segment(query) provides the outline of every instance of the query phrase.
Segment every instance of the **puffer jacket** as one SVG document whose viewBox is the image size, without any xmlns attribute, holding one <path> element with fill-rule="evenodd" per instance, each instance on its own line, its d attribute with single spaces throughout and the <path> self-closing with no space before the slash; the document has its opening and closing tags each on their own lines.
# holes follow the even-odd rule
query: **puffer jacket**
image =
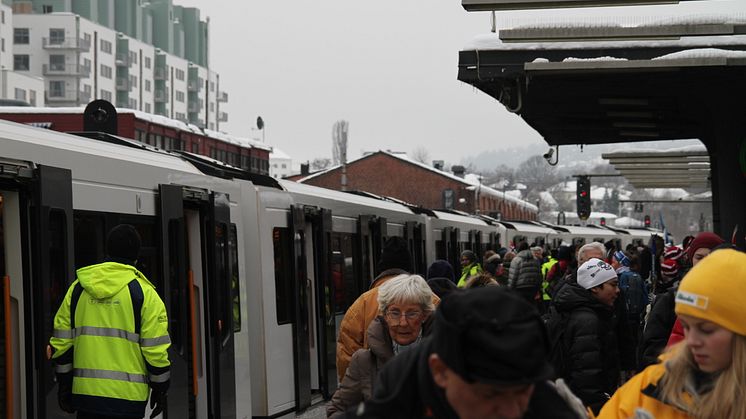
<svg viewBox="0 0 746 419">
<path fill-rule="evenodd" d="M 655 299 L 650 311 L 644 330 L 641 345 L 641 352 L 640 371 L 650 365 L 657 363 L 659 355 L 664 351 L 672 331 L 676 319 L 676 315 L 674 309 L 676 287 L 663 294 L 658 295 Z"/>
<path fill-rule="evenodd" d="M 366 332 L 370 324 L 378 314 L 378 287 L 390 279 L 407 272 L 400 269 L 390 269 L 383 272 L 374 279 L 370 289 L 358 297 L 354 303 L 347 310 L 340 325 L 336 354 L 336 364 L 339 382 L 343 379 L 353 354 L 359 349 L 368 349 L 368 336 Z M 441 299 L 433 293 L 433 303 L 437 306 Z"/>
<path fill-rule="evenodd" d="M 666 372 L 665 363 L 659 363 L 648 367 L 625 383 L 603 407 L 596 419 L 626 419 L 634 417 L 636 409 L 643 409 L 649 413 L 656 419 L 686 419 L 691 418 L 687 413 L 663 401 L 660 396 L 659 383 Z M 685 394 L 683 399 L 688 400 L 692 399 L 690 394 Z"/>
<path fill-rule="evenodd" d="M 517 254 L 515 258 L 511 262 L 508 281 L 510 289 L 531 289 L 538 291 L 543 279 L 541 269 L 541 261 L 533 257 L 533 254 L 528 250 L 523 250 Z"/>
<path fill-rule="evenodd" d="M 587 290 L 576 284 L 568 283 L 561 288 L 554 299 L 554 303 L 558 311 L 569 315 L 563 337 L 566 365 L 563 365 L 562 371 L 566 371 L 564 378 L 571 389 L 585 404 L 597 412 L 617 388 L 620 377 L 619 354 L 616 336 L 616 321 L 613 308 L 602 304 Z"/>
</svg>

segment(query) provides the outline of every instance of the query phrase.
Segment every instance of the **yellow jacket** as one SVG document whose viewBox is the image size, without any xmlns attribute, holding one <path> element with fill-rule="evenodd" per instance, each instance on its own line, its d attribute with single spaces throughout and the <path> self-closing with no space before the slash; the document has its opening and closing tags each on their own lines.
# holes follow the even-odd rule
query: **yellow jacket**
<svg viewBox="0 0 746 419">
<path fill-rule="evenodd" d="M 635 376 L 617 390 L 610 400 L 604 405 L 596 419 L 626 419 L 633 418 L 637 409 L 642 408 L 652 415 L 656 419 L 687 419 L 692 418 L 687 413 L 659 399 L 658 388 L 658 383 L 665 373 L 666 369 L 664 363 L 662 362 L 650 366 Z"/>
</svg>

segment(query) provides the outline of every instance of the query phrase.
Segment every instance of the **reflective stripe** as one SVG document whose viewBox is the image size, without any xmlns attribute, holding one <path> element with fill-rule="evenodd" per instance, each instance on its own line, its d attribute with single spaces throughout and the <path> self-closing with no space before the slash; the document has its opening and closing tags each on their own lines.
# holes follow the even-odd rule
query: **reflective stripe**
<svg viewBox="0 0 746 419">
<path fill-rule="evenodd" d="M 149 377 L 149 381 L 151 382 L 158 383 L 162 383 L 168 381 L 170 378 L 170 371 L 161 374 L 155 375 L 150 374 Z"/>
<path fill-rule="evenodd" d="M 87 378 L 108 379 L 138 383 L 147 383 L 146 375 L 132 373 L 128 373 L 120 371 L 103 370 L 97 369 L 86 369 L 76 368 L 73 376 Z"/>
<path fill-rule="evenodd" d="M 82 335 L 93 336 L 113 337 L 125 339 L 135 343 L 139 343 L 139 335 L 135 333 L 129 332 L 121 329 L 86 326 L 82 326 L 77 328 L 76 327 L 74 334 L 76 338 Z"/>
<path fill-rule="evenodd" d="M 140 340 L 140 345 L 145 347 L 154 346 L 171 343 L 169 335 L 165 335 L 160 337 L 152 338 L 144 338 Z"/>
<path fill-rule="evenodd" d="M 60 364 L 56 365 L 55 371 L 58 373 L 62 374 L 67 373 L 73 370 L 73 365 L 74 364 L 71 363 L 67 364 Z"/>
<path fill-rule="evenodd" d="M 53 337 L 61 339 L 72 339 L 73 337 L 73 331 L 71 330 L 66 330 L 54 329 L 53 332 Z"/>
</svg>

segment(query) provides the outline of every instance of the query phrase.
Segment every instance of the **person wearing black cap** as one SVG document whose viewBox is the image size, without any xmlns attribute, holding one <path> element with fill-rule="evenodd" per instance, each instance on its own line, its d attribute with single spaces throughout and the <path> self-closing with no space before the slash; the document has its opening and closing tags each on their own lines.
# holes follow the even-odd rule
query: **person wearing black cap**
<svg viewBox="0 0 746 419">
<path fill-rule="evenodd" d="M 581 404 L 562 383 L 557 385 L 547 380 L 554 374 L 547 360 L 548 342 L 541 318 L 535 308 L 511 291 L 498 287 L 467 290 L 449 295 L 435 313 L 432 335 L 415 348 L 389 361 L 379 375 L 373 398 L 348 412 L 347 418 L 397 418 L 481 419 L 500 418 L 517 419 L 550 418 L 563 419 L 587 417 Z"/>
<path fill-rule="evenodd" d="M 106 243 L 107 261 L 77 270 L 77 280 L 72 283 L 54 319 L 54 331 L 50 342 L 58 383 L 58 401 L 62 410 L 69 413 L 78 411 L 78 418 L 143 418 L 147 401 L 150 392 L 151 419 L 161 413 L 165 406 L 170 374 L 170 363 L 167 351 L 170 346 L 167 312 L 152 283 L 134 266 L 139 255 L 141 240 L 134 226 L 122 224 L 113 228 L 108 235 Z"/>
<path fill-rule="evenodd" d="M 368 349 L 367 329 L 378 314 L 378 288 L 390 279 L 402 274 L 408 274 L 412 268 L 411 255 L 408 249 L 408 242 L 401 237 L 393 236 L 386 241 L 382 250 L 381 257 L 377 265 L 378 276 L 373 279 L 369 290 L 358 297 L 345 313 L 341 323 L 337 341 L 336 356 L 336 364 L 339 382 L 343 379 L 352 356 L 358 349 Z M 437 305 L 441 300 L 433 293 L 433 302 Z"/>
</svg>

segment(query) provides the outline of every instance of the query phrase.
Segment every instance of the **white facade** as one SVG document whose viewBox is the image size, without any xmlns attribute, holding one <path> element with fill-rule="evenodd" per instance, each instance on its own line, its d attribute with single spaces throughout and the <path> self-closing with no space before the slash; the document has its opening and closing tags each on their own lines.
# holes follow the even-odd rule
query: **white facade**
<svg viewBox="0 0 746 419">
<path fill-rule="evenodd" d="M 84 106 L 93 99 L 105 99 L 119 107 L 157 114 L 202 126 L 209 129 L 219 129 L 219 119 L 227 120 L 227 114 L 220 110 L 219 76 L 214 72 L 111 29 L 71 13 L 27 14 L 12 14 L 10 7 L 2 6 L 6 24 L 0 25 L 0 38 L 5 39 L 6 53 L 0 55 L 0 64 L 29 77 L 3 77 L 3 83 L 7 81 L 9 98 L 14 98 L 15 87 L 28 91 L 34 87 L 28 84 L 37 78 L 43 78 L 45 94 L 37 99 L 35 106 Z M 23 85 L 16 86 L 9 83 L 17 80 Z M 223 94 L 223 101 L 227 101 L 227 94 Z M 164 63 L 159 69 L 157 62 Z"/>
<path fill-rule="evenodd" d="M 43 105 L 45 86 L 44 79 L 37 77 L 25 75 L 19 72 L 15 72 L 7 68 L 2 68 L 0 71 L 0 99 L 10 99 L 21 100 L 28 103 L 32 106 L 39 106 Z"/>
<path fill-rule="evenodd" d="M 0 2 L 0 68 L 12 69 L 13 63 L 13 56 L 12 49 L 13 39 L 12 16 L 12 9 L 8 6 Z"/>
<path fill-rule="evenodd" d="M 270 172 L 270 176 L 277 179 L 281 179 L 287 176 L 298 173 L 292 169 L 292 158 L 281 150 L 275 147 L 269 156 Z"/>
</svg>

